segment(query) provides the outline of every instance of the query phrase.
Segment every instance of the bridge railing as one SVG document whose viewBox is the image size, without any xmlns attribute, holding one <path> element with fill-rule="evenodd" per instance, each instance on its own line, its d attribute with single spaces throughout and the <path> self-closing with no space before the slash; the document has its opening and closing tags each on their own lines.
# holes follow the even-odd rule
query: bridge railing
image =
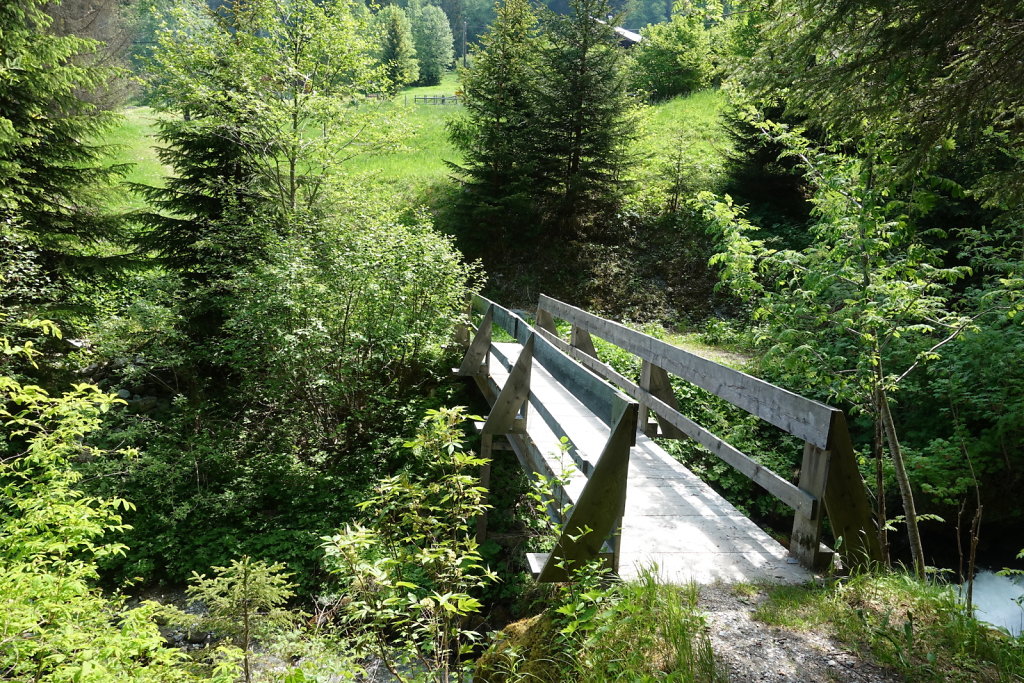
<svg viewBox="0 0 1024 683">
<path fill-rule="evenodd" d="M 827 512 L 835 537 L 842 540 L 843 555 L 848 565 L 860 565 L 880 557 L 878 542 L 866 491 L 858 469 L 843 411 L 804 397 L 731 368 L 706 359 L 645 334 L 541 294 L 537 310 L 537 327 L 548 342 L 598 375 L 615 384 L 639 402 L 639 427 L 649 436 L 694 440 L 795 511 L 790 551 L 803 565 L 817 569 L 829 563 L 833 552 L 820 543 L 823 520 Z M 798 484 L 794 484 L 772 472 L 681 412 L 670 382 L 670 374 L 695 385 L 805 441 Z M 591 335 L 596 336 L 642 359 L 639 383 L 624 376 L 599 359 Z M 555 325 L 556 317 L 570 324 L 569 342 L 559 336 Z"/>
<path fill-rule="evenodd" d="M 625 500 L 630 449 L 635 444 L 639 403 L 561 353 L 555 345 L 516 314 L 477 294 L 472 301 L 472 309 L 479 321 L 466 327 L 460 339 L 467 349 L 457 374 L 473 378 L 492 407 L 485 421 L 478 426 L 481 436 L 481 456 L 491 459 L 496 439 L 506 440 L 526 471 L 536 472 L 555 481 L 555 500 L 547 512 L 561 529 L 553 551 L 546 554 L 531 554 L 531 567 L 541 582 L 566 580 L 568 567 L 603 556 L 614 570 L 618 570 L 619 536 Z M 537 401 L 531 388 L 534 360 L 605 424 L 608 436 L 599 453 L 578 453 L 573 443 L 572 425 L 562 424 L 556 412 Z M 577 483 L 563 481 L 563 453 L 545 452 L 530 435 L 528 420 L 542 420 L 544 433 L 556 444 L 566 436 Z M 495 343 L 495 326 L 503 330 L 522 347 L 511 353 L 507 344 Z M 486 534 L 486 517 L 478 520 L 477 535 L 481 538 Z M 490 466 L 485 466 L 481 474 L 482 486 L 489 486 Z M 489 366 L 494 359 L 503 366 L 501 373 Z M 500 387 L 494 376 L 506 374 Z"/>
</svg>

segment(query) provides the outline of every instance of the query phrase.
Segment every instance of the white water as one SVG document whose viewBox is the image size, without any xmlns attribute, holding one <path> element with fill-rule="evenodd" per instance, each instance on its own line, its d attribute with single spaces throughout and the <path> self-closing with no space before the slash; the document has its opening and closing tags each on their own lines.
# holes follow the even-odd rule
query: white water
<svg viewBox="0 0 1024 683">
<path fill-rule="evenodd" d="M 1024 608 L 1014 600 L 1024 596 L 1024 576 L 1008 577 L 1000 576 L 990 571 L 983 571 L 976 574 L 974 581 L 973 597 L 975 616 L 979 619 L 1000 628 L 1004 628 L 1014 635 L 1020 635 L 1024 630 Z"/>
</svg>

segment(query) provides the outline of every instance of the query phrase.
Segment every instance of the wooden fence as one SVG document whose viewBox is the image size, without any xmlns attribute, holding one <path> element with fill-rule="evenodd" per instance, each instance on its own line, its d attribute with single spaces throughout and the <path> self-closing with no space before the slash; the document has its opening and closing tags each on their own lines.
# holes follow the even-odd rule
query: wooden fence
<svg viewBox="0 0 1024 683">
<path fill-rule="evenodd" d="M 460 98 L 456 95 L 423 96 L 416 95 L 414 98 L 414 103 L 422 104 L 443 105 L 458 105 L 460 102 Z"/>
</svg>

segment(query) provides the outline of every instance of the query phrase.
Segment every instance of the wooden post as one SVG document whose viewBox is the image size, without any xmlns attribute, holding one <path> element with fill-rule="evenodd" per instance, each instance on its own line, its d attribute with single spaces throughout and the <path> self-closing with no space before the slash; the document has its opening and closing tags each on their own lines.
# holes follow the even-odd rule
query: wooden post
<svg viewBox="0 0 1024 683">
<path fill-rule="evenodd" d="M 463 314 L 465 317 L 455 326 L 454 333 L 454 343 L 463 348 L 467 348 L 470 343 L 470 328 L 469 321 L 472 314 L 472 296 L 467 296 L 464 303 Z"/>
<path fill-rule="evenodd" d="M 536 312 L 536 323 L 538 327 L 558 337 L 557 328 L 551 313 L 544 309 L 538 308 Z"/>
<path fill-rule="evenodd" d="M 597 352 L 590 335 L 588 331 L 574 324 L 571 326 L 570 343 L 571 346 L 580 350 L 595 358 L 598 358 Z"/>
<path fill-rule="evenodd" d="M 479 485 L 485 492 L 481 501 L 482 503 L 486 503 L 486 499 L 489 494 L 489 487 L 491 471 L 491 466 L 490 461 L 493 457 L 493 434 L 484 431 L 480 436 L 480 454 L 482 458 L 486 458 L 488 462 L 481 466 L 479 477 Z M 480 514 L 476 521 L 476 539 L 478 543 L 482 544 L 486 539 L 488 519 L 486 508 Z"/>
<path fill-rule="evenodd" d="M 882 561 L 883 554 L 879 543 L 876 524 L 863 480 L 860 474 L 844 414 L 836 410 L 830 426 L 829 445 L 832 455 L 824 501 L 831 526 L 846 566 L 863 569 Z"/>
<path fill-rule="evenodd" d="M 833 554 L 821 551 L 820 539 L 824 510 L 823 502 L 829 473 L 830 453 L 806 441 L 805 445 L 798 487 L 818 499 L 810 511 L 798 511 L 795 516 L 794 525 L 790 545 L 790 553 L 797 558 L 803 566 L 813 570 L 825 569 Z"/>
<path fill-rule="evenodd" d="M 672 388 L 668 373 L 663 369 L 643 359 L 639 386 L 662 401 L 674 410 L 678 410 L 678 404 Z M 682 431 L 670 423 L 659 418 L 651 410 L 649 405 L 639 398 L 640 407 L 639 424 L 644 434 L 650 437 L 658 436 L 660 427 L 660 436 L 673 439 L 684 439 L 689 438 Z M 649 420 L 653 413 L 656 423 Z"/>
</svg>

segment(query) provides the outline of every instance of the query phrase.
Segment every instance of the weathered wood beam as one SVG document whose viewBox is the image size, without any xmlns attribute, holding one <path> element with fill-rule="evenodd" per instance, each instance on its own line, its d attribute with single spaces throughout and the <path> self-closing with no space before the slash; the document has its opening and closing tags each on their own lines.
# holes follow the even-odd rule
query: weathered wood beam
<svg viewBox="0 0 1024 683">
<path fill-rule="evenodd" d="M 630 403 L 618 419 L 586 485 L 572 509 L 554 549 L 537 578 L 542 582 L 564 581 L 569 579 L 568 570 L 600 555 L 602 549 L 609 536 L 617 536 L 624 511 L 630 450 L 634 442 L 637 425 L 638 407 L 636 403 Z M 615 552 L 617 556 L 619 544 L 615 542 Z M 616 557 L 612 564 L 618 569 Z"/>
<path fill-rule="evenodd" d="M 809 511 L 796 511 L 789 550 L 804 566 L 816 570 L 824 570 L 831 563 L 832 552 L 821 552 L 820 540 L 824 511 L 823 506 L 817 506 Z M 828 477 L 831 457 L 829 452 L 807 442 L 804 449 L 799 482 L 800 488 L 818 499 L 824 498 Z"/>
<path fill-rule="evenodd" d="M 742 372 L 713 362 L 613 321 L 607 320 L 541 294 L 538 307 L 634 354 L 667 371 L 712 393 L 786 431 L 821 448 L 827 448 L 829 430 L 833 414 L 837 409 L 788 391 Z"/>
<path fill-rule="evenodd" d="M 667 372 L 663 369 L 644 360 L 641 367 L 640 388 L 661 400 L 666 406 L 678 412 L 678 404 Z M 651 408 L 644 400 L 640 398 L 640 424 L 645 434 L 650 437 L 658 437 L 658 428 L 660 423 L 661 434 L 664 438 L 681 439 L 687 438 L 685 434 L 671 423 L 663 419 L 656 423 L 649 422 L 649 415 Z"/>
<path fill-rule="evenodd" d="M 833 532 L 845 564 L 853 568 L 863 569 L 882 561 L 883 557 L 877 534 L 877 525 L 857 463 L 845 416 L 841 411 L 834 416 L 831 432 L 830 449 L 832 454 L 824 502 Z"/>
</svg>

